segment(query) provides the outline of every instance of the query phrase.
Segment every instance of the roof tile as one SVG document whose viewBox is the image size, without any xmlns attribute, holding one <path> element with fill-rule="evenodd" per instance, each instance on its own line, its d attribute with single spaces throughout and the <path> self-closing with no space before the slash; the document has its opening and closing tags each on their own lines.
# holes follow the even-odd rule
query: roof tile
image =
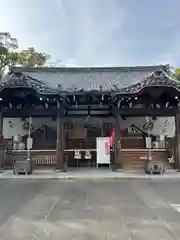
<svg viewBox="0 0 180 240">
<path fill-rule="evenodd" d="M 104 91 L 122 89 L 138 83 L 144 80 L 148 76 L 161 67 L 159 66 L 154 66 L 150 67 L 135 67 L 99 68 L 56 68 L 26 69 L 18 68 L 14 69 L 22 72 L 26 75 L 41 81 L 45 83 L 52 88 L 56 88 L 57 85 L 61 84 L 63 90 L 68 91 L 72 91 L 76 88 L 77 90 L 82 89 L 86 91 L 91 90 L 99 90 L 101 85 Z"/>
</svg>

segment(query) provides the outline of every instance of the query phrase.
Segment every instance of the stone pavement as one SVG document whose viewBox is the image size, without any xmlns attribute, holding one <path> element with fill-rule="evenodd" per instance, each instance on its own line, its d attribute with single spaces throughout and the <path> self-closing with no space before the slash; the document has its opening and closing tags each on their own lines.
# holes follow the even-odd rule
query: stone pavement
<svg viewBox="0 0 180 240">
<path fill-rule="evenodd" d="M 5 170 L 4 172 L 0 173 L 0 179 L 55 179 L 53 180 L 60 179 L 91 179 L 153 179 L 157 180 L 170 179 L 180 179 L 180 172 L 174 171 L 176 170 L 171 170 L 162 175 L 149 175 L 144 173 L 144 171 L 122 171 L 114 172 L 109 169 L 98 169 L 78 168 L 79 169 L 73 168 L 75 169 L 69 169 L 68 172 L 62 172 L 56 171 L 53 169 L 38 169 L 34 171 L 32 175 L 14 175 L 12 170 Z"/>
<path fill-rule="evenodd" d="M 59 240 L 121 240 L 149 240 L 156 239 L 169 240 L 180 239 L 180 214 L 176 207 L 180 205 L 180 191 L 178 190 L 180 185 L 180 179 L 172 181 L 166 179 L 162 181 L 136 180 L 106 180 L 102 181 L 74 180 L 64 180 L 60 181 L 47 179 L 48 180 L 36 179 L 32 180 L 26 179 L 22 180 L 18 179 L 14 180 L 0 179 L 0 187 L 1 191 L 0 198 L 0 240 L 39 240 L 44 239 Z"/>
</svg>

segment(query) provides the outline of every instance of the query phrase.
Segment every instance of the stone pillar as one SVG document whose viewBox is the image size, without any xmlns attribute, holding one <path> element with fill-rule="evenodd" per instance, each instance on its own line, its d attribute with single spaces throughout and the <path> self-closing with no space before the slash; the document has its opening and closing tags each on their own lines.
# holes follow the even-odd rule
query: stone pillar
<svg viewBox="0 0 180 240">
<path fill-rule="evenodd" d="M 58 101 L 57 106 L 57 139 L 56 156 L 56 170 L 60 170 L 64 171 L 65 170 L 64 161 L 64 131 L 63 120 L 61 112 L 62 112 L 61 109 L 60 103 Z"/>
<path fill-rule="evenodd" d="M 114 164 L 116 169 L 120 169 L 122 167 L 121 165 L 122 161 L 121 156 L 121 137 L 120 122 L 121 117 L 120 116 L 116 116 L 115 121 L 115 135 L 114 150 L 115 151 L 114 154 Z"/>
<path fill-rule="evenodd" d="M 176 113 L 175 120 L 176 131 L 175 144 L 175 165 L 177 169 L 180 169 L 180 113 L 178 113 L 177 115 Z"/>
</svg>

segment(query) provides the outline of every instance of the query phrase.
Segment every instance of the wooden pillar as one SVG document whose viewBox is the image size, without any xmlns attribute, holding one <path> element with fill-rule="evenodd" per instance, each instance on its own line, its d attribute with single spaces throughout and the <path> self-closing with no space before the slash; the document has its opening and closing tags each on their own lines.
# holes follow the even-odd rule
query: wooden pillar
<svg viewBox="0 0 180 240">
<path fill-rule="evenodd" d="M 2 137 L 3 133 L 3 114 L 4 113 L 0 112 L 0 134 Z"/>
<path fill-rule="evenodd" d="M 114 164 L 116 169 L 118 169 L 122 167 L 121 164 L 122 161 L 121 156 L 121 137 L 120 122 L 121 117 L 120 116 L 116 116 L 115 121 L 115 137 L 114 152 L 115 150 L 114 155 Z"/>
<path fill-rule="evenodd" d="M 61 112 L 61 107 L 59 102 L 57 102 L 57 139 L 56 156 L 56 169 L 59 170 L 63 170 L 63 171 L 65 170 L 64 161 L 64 133 L 63 124 L 63 120 Z"/>
<path fill-rule="evenodd" d="M 175 130 L 176 134 L 175 141 L 176 141 L 175 146 L 175 164 L 176 168 L 180 169 L 180 113 L 178 113 L 177 115 L 176 113 L 175 119 L 175 123 L 176 129 L 175 128 L 176 132 Z"/>
<path fill-rule="evenodd" d="M 5 151 L 4 147 L 4 143 L 3 130 L 3 114 L 1 110 L 0 115 L 0 169 L 3 169 L 4 167 L 4 149 Z"/>
</svg>

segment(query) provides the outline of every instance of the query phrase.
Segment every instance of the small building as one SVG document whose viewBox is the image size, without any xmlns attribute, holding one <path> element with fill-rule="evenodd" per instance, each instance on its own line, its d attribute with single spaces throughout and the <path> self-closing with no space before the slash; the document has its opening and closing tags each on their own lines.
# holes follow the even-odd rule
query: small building
<svg viewBox="0 0 180 240">
<path fill-rule="evenodd" d="M 73 157 L 77 149 L 81 154 L 81 160 L 78 164 L 78 167 L 83 166 L 96 167 L 96 138 L 102 136 L 110 136 L 111 129 L 115 130 L 114 143 L 111 150 L 111 163 L 118 168 L 128 169 L 143 168 L 150 157 L 162 160 L 169 167 L 174 167 L 179 168 L 180 162 L 180 114 L 179 110 L 180 92 L 180 82 L 173 77 L 167 65 L 161 65 L 159 66 L 121 67 L 81 68 L 14 68 L 0 83 L 0 101 L 1 115 L 0 122 L 1 144 L 1 166 L 5 167 L 12 164 L 12 160 L 26 156 L 27 152 L 26 140 L 28 136 L 28 129 L 31 128 L 31 136 L 33 140 L 33 145 L 31 153 L 38 166 L 53 166 L 59 169 L 63 168 L 65 161 L 70 166 L 77 167 L 76 159 Z M 86 161 L 83 156 L 88 151 L 91 155 L 91 161 Z M 151 146 L 147 146 L 146 138 L 151 136 Z M 174 162 L 170 165 L 168 161 L 173 156 Z M 18 145 L 15 139 L 19 138 Z M 31 116 L 32 122 L 28 122 Z"/>
</svg>

